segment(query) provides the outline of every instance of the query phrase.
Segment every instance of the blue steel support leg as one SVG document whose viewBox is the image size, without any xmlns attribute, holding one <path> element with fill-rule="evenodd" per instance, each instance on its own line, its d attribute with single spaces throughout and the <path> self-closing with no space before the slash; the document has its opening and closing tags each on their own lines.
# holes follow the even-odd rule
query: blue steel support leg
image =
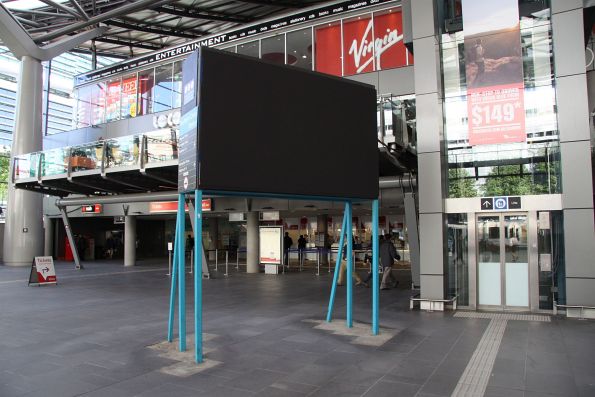
<svg viewBox="0 0 595 397">
<path fill-rule="evenodd" d="M 185 194 L 181 193 L 178 199 L 178 218 L 179 216 L 177 232 L 179 236 L 178 241 L 178 279 L 179 277 L 178 284 L 179 289 L 178 293 L 179 297 L 179 350 L 182 352 L 186 350 L 186 308 L 185 301 L 186 297 L 185 274 L 185 241 L 184 237 L 185 229 Z"/>
<path fill-rule="evenodd" d="M 195 265 L 194 276 L 194 317 L 195 339 L 195 361 L 200 364 L 203 360 L 202 344 L 203 340 L 202 329 L 202 273 L 203 246 L 202 239 L 202 190 L 195 190 L 195 200 L 194 223 L 195 227 L 194 244 L 194 261 Z"/>
<path fill-rule="evenodd" d="M 372 233 L 373 246 L 372 253 L 372 274 L 373 278 L 372 287 L 372 331 L 373 335 L 378 335 L 379 333 L 379 274 L 378 275 L 379 267 L 378 259 L 379 257 L 379 237 L 378 233 L 379 213 L 379 202 L 377 198 L 372 204 L 372 222 L 373 220 Z"/>
<path fill-rule="evenodd" d="M 177 231 L 177 224 L 178 220 L 176 217 L 176 228 L 175 232 L 173 258 L 173 263 L 171 273 L 171 282 L 170 299 L 170 303 L 168 325 L 168 334 L 167 338 L 168 342 L 172 342 L 173 340 L 174 317 L 175 313 L 175 305 L 177 282 L 177 249 L 179 233 Z"/>
<path fill-rule="evenodd" d="M 337 257 L 336 265 L 334 270 L 334 274 L 328 308 L 326 321 L 331 323 L 334 303 L 336 292 L 336 288 L 341 266 L 341 262 L 343 251 L 344 238 L 347 220 L 347 216 L 345 212 L 341 229 L 339 247 Z M 330 257 L 329 259 L 329 267 L 330 265 Z"/>
<path fill-rule="evenodd" d="M 353 325 L 353 321 L 352 317 L 353 309 L 353 282 L 352 278 L 353 274 L 353 247 L 352 218 L 352 202 L 348 201 L 346 204 L 346 215 L 347 221 L 346 228 L 347 250 L 346 254 L 347 258 L 346 269 L 346 287 L 347 298 L 346 313 L 346 326 L 350 329 Z"/>
</svg>

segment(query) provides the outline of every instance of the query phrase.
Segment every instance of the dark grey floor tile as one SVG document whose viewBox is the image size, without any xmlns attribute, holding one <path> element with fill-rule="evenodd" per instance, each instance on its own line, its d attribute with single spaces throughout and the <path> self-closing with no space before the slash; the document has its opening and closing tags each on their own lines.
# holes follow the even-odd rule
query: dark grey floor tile
<svg viewBox="0 0 595 397">
<path fill-rule="evenodd" d="M 383 375 L 376 372 L 372 372 L 360 369 L 356 366 L 350 366 L 333 378 L 333 382 L 348 383 L 369 387 L 380 380 Z"/>
<path fill-rule="evenodd" d="M 422 384 L 426 382 L 430 376 L 436 369 L 438 364 L 434 362 L 425 361 L 407 358 L 398 364 L 385 376 L 384 380 L 416 384 Z"/>
<path fill-rule="evenodd" d="M 256 369 L 224 383 L 224 386 L 231 387 L 236 389 L 247 390 L 253 392 L 257 392 L 265 388 L 270 386 L 283 376 L 286 376 L 283 373 L 270 371 L 271 370 Z"/>
<path fill-rule="evenodd" d="M 426 393 L 445 396 L 450 396 L 456 387 L 459 377 L 455 377 L 448 375 L 432 375 L 428 380 L 422 387 L 420 390 L 421 392 Z"/>
<path fill-rule="evenodd" d="M 320 387 L 313 392 L 309 394 L 309 396 L 316 397 L 325 397 L 348 396 L 346 397 L 355 396 L 360 396 L 365 393 L 368 387 L 351 383 L 344 383 L 332 381 Z"/>
<path fill-rule="evenodd" d="M 330 367 L 314 364 L 310 364 L 291 374 L 286 376 L 281 380 L 292 382 L 301 383 L 318 386 L 323 385 L 343 370 L 343 367 L 339 368 Z"/>
<path fill-rule="evenodd" d="M 256 396 L 263 397 L 299 397 L 306 396 L 306 394 L 290 390 L 285 390 L 273 387 L 268 387 L 263 390 L 257 393 Z"/>
<path fill-rule="evenodd" d="M 484 397 L 524 397 L 524 390 L 520 389 L 515 389 L 507 388 L 492 386 L 488 386 L 485 391 Z"/>
<path fill-rule="evenodd" d="M 526 381 L 525 390 L 527 391 L 554 394 L 565 395 L 569 397 L 577 396 L 578 394 L 574 378 L 567 375 L 550 374 L 536 373 L 527 371 L 526 376 Z"/>
<path fill-rule="evenodd" d="M 184 387 L 180 386 L 170 383 L 166 383 L 161 385 L 143 392 L 135 395 L 139 397 L 161 397 L 165 396 L 186 397 L 193 397 L 197 395 L 197 391 Z"/>
<path fill-rule="evenodd" d="M 412 384 L 400 382 L 379 381 L 370 388 L 363 396 L 370 397 L 405 397 L 416 396 L 421 386 L 416 384 Z"/>
</svg>

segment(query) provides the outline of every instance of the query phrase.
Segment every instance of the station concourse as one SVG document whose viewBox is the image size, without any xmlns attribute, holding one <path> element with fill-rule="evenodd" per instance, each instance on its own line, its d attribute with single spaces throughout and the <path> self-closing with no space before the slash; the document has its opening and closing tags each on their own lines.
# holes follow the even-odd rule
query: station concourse
<svg viewBox="0 0 595 397">
<path fill-rule="evenodd" d="M 586 396 L 595 395 L 594 326 L 595 311 L 594 152 L 594 6 L 591 1 L 505 0 L 492 5 L 478 0 L 269 1 L 45 1 L 13 0 L 0 3 L 0 174 L 0 229 L 2 248 L 0 271 L 0 396 L 237 395 Z M 379 291 L 379 271 L 394 275 L 392 288 Z M 342 261 L 346 265 L 347 285 L 337 285 Z M 395 260 L 391 268 L 382 263 L 389 251 Z M 43 276 L 55 269 L 55 279 Z"/>
</svg>

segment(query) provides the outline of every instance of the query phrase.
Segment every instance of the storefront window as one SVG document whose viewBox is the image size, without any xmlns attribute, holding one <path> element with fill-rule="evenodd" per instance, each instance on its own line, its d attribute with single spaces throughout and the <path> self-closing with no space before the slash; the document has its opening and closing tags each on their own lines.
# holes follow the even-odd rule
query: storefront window
<svg viewBox="0 0 595 397">
<path fill-rule="evenodd" d="M 312 71 L 312 29 L 310 28 L 303 29 L 286 34 L 287 50 L 287 64 Z"/>
<path fill-rule="evenodd" d="M 153 91 L 153 113 L 164 111 L 168 110 L 172 108 L 173 92 L 173 64 L 166 64 L 156 68 L 155 73 L 155 85 Z"/>
<path fill-rule="evenodd" d="M 564 255 L 563 232 L 563 216 L 562 211 L 543 211 L 537 213 L 538 225 L 538 252 L 539 274 L 539 309 L 544 310 L 552 310 L 554 301 L 560 304 L 565 304 L 565 274 Z"/>
<path fill-rule="evenodd" d="M 448 214 L 448 234 L 447 238 L 448 262 L 448 267 L 446 276 L 447 294 L 448 298 L 452 298 L 457 295 L 457 304 L 464 306 L 469 306 L 469 283 L 468 260 L 468 223 L 466 214 Z"/>
<path fill-rule="evenodd" d="M 258 58 L 260 54 L 260 50 L 259 47 L 260 43 L 257 39 L 256 41 L 254 41 L 243 44 L 237 46 L 237 53 L 240 54 Z"/>
<path fill-rule="evenodd" d="M 76 109 L 76 128 L 81 128 L 89 126 L 92 113 L 91 97 L 92 97 L 92 86 L 85 86 L 79 88 L 76 94 L 77 98 L 76 102 L 77 104 Z"/>
<path fill-rule="evenodd" d="M 137 113 L 137 78 L 136 74 L 133 74 L 122 77 L 122 81 L 121 108 L 121 119 L 136 117 Z"/>
<path fill-rule="evenodd" d="M 150 69 L 139 72 L 138 79 L 138 108 L 137 115 L 146 115 L 151 113 L 152 99 L 152 93 L 154 86 L 154 69 Z"/>
<path fill-rule="evenodd" d="M 120 116 L 120 107 L 121 87 L 121 83 L 120 79 L 116 79 L 112 80 L 109 80 L 107 84 L 106 111 L 106 122 L 109 122 L 119 120 Z"/>
<path fill-rule="evenodd" d="M 174 63 L 173 91 L 173 108 L 177 108 L 181 107 L 182 93 L 182 61 L 178 61 Z"/>
<path fill-rule="evenodd" d="M 341 61 L 342 57 L 341 30 L 340 22 L 336 22 L 314 28 L 315 30 L 315 69 L 316 71 L 337 76 L 342 76 L 342 65 Z"/>
<path fill-rule="evenodd" d="M 271 37 L 261 40 L 261 58 L 268 61 L 279 64 L 285 64 L 285 35 L 279 35 Z M 289 62 L 289 56 L 288 58 L 288 64 Z"/>
<path fill-rule="evenodd" d="M 407 148 L 413 151 L 416 149 L 416 117 L 415 96 L 404 96 L 398 97 L 390 95 L 388 96 L 379 96 L 378 101 L 379 110 L 377 114 L 378 126 L 378 139 L 388 146 L 395 145 L 403 149 Z"/>
</svg>

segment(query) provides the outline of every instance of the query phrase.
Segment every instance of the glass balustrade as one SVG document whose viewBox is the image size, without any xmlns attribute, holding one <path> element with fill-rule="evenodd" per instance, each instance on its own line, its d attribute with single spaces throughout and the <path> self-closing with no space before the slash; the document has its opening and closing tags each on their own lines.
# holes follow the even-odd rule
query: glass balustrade
<svg viewBox="0 0 595 397">
<path fill-rule="evenodd" d="M 92 142 L 82 145 L 72 147 L 70 157 L 71 171 L 73 172 L 89 170 L 100 169 L 102 164 L 103 156 L 103 146 L 102 142 Z"/>
<path fill-rule="evenodd" d="M 145 163 L 147 164 L 163 162 L 177 159 L 177 147 L 176 132 L 173 130 L 164 129 L 146 134 L 146 138 Z"/>
<path fill-rule="evenodd" d="M 70 148 L 66 147 L 64 148 L 53 149 L 41 152 L 40 157 L 41 155 L 41 176 L 49 176 L 62 174 L 67 172 L 70 150 Z"/>
<path fill-rule="evenodd" d="M 133 135 L 107 140 L 106 150 L 107 166 L 109 168 L 123 166 L 134 166 L 139 165 L 140 153 L 140 143 L 142 139 L 142 135 Z"/>
<path fill-rule="evenodd" d="M 40 155 L 39 151 L 34 153 L 26 154 L 15 157 L 14 175 L 16 180 L 31 178 L 37 177 L 39 164 Z"/>
</svg>

